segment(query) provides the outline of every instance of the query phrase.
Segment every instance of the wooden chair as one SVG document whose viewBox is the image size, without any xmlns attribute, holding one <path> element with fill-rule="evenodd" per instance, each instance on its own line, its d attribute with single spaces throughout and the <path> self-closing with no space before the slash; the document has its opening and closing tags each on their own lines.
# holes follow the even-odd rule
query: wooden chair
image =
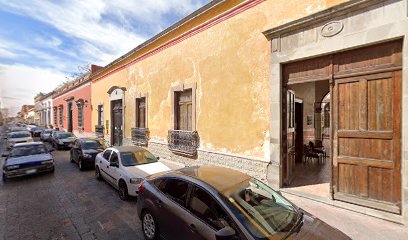
<svg viewBox="0 0 408 240">
<path fill-rule="evenodd" d="M 313 152 L 311 148 L 307 145 L 304 145 L 304 162 L 307 164 L 312 163 L 312 165 L 315 161 L 313 160 L 316 159 L 316 162 L 319 163 L 319 158 L 320 158 L 319 154 Z"/>
<path fill-rule="evenodd" d="M 325 150 L 323 146 L 321 144 L 321 147 L 315 147 L 314 143 L 310 141 L 309 143 L 309 147 L 313 153 L 315 153 L 319 155 L 319 164 L 321 160 L 322 165 L 324 163 L 325 163 L 327 155 Z"/>
</svg>

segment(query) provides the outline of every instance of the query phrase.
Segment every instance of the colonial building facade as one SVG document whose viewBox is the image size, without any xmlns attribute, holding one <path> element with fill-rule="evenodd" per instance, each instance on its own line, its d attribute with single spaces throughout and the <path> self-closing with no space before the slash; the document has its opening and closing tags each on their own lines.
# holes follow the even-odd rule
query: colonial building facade
<svg viewBox="0 0 408 240">
<path fill-rule="evenodd" d="M 92 130 L 113 145 L 143 145 L 162 158 L 186 165 L 209 164 L 225 166 L 243 171 L 269 182 L 273 186 L 294 194 L 305 195 L 358 211 L 399 222 L 408 221 L 408 121 L 403 121 L 408 113 L 407 60 L 408 5 L 406 0 L 352 0 L 280 1 L 274 0 L 218 1 L 211 2 L 92 75 Z M 309 164 L 316 164 L 318 168 L 311 168 Z"/>
<path fill-rule="evenodd" d="M 54 127 L 64 131 L 72 132 L 79 137 L 84 137 L 93 136 L 92 131 L 91 122 L 91 81 L 90 79 L 91 71 L 84 76 L 65 86 L 54 91 L 53 98 L 53 111 L 54 121 L 53 123 Z M 95 71 L 96 67 L 92 66 L 91 70 Z"/>
</svg>

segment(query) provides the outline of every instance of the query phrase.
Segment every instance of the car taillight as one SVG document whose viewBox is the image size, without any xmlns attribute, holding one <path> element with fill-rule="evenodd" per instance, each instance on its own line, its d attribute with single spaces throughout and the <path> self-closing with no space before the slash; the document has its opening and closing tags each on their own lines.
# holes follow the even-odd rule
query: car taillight
<svg viewBox="0 0 408 240">
<path fill-rule="evenodd" d="M 144 190 L 145 190 L 144 182 L 143 182 L 139 185 L 138 192 L 140 193 Z"/>
</svg>

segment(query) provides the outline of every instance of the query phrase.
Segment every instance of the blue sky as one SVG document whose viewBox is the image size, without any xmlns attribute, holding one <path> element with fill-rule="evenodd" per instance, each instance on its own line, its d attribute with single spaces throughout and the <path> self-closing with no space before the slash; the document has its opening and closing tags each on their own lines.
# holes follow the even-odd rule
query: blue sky
<svg viewBox="0 0 408 240">
<path fill-rule="evenodd" d="M 87 64 L 95 64 L 103 66 L 114 60 L 208 2 L 209 0 L 119 0 L 112 1 L 106 0 L 62 0 L 58 1 L 30 0 L 11 1 L 7 0 L 0 0 L 0 102 L 3 107 L 10 108 L 11 112 L 16 113 L 23 104 L 32 104 L 34 95 L 40 91 L 47 92 L 52 90 L 74 72 L 77 72 L 78 67 Z"/>
</svg>

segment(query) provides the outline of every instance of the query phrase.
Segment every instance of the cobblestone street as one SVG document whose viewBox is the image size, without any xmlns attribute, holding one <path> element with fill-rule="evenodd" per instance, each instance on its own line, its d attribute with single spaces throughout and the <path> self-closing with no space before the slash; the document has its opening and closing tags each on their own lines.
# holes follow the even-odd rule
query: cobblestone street
<svg viewBox="0 0 408 240">
<path fill-rule="evenodd" d="M 0 239 L 89 239 L 143 239 L 140 223 L 136 211 L 136 198 L 126 202 L 120 200 L 115 189 L 105 182 L 100 182 L 95 179 L 93 170 L 80 172 L 75 164 L 69 162 L 69 151 L 54 151 L 56 169 L 54 173 L 13 180 L 0 184 Z M 0 142 L 0 148 L 4 148 L 4 143 Z"/>
</svg>

